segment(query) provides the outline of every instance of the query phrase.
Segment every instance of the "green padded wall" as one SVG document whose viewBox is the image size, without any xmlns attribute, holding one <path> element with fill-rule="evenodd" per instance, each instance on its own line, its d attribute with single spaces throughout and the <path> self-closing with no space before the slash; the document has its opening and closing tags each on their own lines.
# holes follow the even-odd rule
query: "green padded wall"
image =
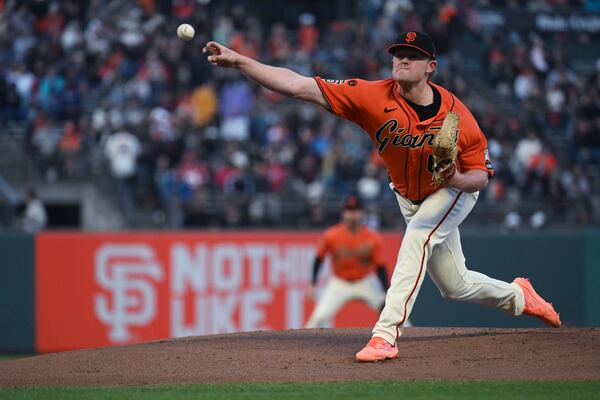
<svg viewBox="0 0 600 400">
<path fill-rule="evenodd" d="M 34 330 L 34 239 L 32 235 L 17 233 L 3 233 L 0 237 L 0 253 L 1 257 L 0 266 L 0 352 L 35 352 Z"/>
</svg>

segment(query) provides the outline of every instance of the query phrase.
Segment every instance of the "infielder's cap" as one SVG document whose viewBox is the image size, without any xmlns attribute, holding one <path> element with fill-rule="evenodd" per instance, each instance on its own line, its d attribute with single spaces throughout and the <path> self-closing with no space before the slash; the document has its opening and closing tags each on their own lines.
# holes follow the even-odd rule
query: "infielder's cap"
<svg viewBox="0 0 600 400">
<path fill-rule="evenodd" d="M 344 211 L 345 210 L 361 210 L 363 209 L 363 205 L 359 197 L 352 195 L 345 199 L 343 206 Z"/>
<path fill-rule="evenodd" d="M 424 32 L 414 31 L 402 32 L 396 39 L 395 42 L 388 47 L 387 52 L 393 55 L 398 48 L 403 47 L 409 47 L 420 51 L 432 59 L 436 59 L 436 53 L 435 46 L 430 36 Z"/>
</svg>

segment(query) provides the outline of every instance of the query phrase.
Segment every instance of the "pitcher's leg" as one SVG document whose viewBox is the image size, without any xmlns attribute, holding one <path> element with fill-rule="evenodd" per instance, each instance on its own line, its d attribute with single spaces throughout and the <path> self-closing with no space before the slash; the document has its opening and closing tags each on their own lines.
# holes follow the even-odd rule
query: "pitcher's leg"
<svg viewBox="0 0 600 400">
<path fill-rule="evenodd" d="M 444 240 L 447 235 L 461 223 L 471 210 L 477 198 L 454 189 L 444 188 L 430 196 L 421 206 L 409 222 L 401 247 L 389 290 L 387 294 L 385 306 L 376 325 L 373 330 L 373 336 L 382 338 L 393 344 L 401 334 L 403 325 L 410 313 L 423 280 L 431 249 L 437 244 Z"/>
<path fill-rule="evenodd" d="M 380 337 L 393 344 L 402 333 L 402 326 L 410 313 L 421 285 L 425 276 L 425 262 L 429 248 L 427 241 L 428 232 L 416 229 L 411 231 L 407 229 L 398 257 L 396 265 L 385 300 L 385 306 L 381 313 L 380 317 L 373 330 L 373 336 Z"/>
<path fill-rule="evenodd" d="M 331 320 L 346 302 L 351 298 L 352 294 L 348 288 L 349 284 L 338 278 L 332 276 L 323 293 L 305 326 L 305 328 L 315 328 L 322 327 Z"/>
<path fill-rule="evenodd" d="M 379 312 L 380 311 L 385 299 L 385 293 L 380 288 L 373 285 L 371 281 L 367 278 L 365 278 L 353 285 L 353 289 L 355 298 L 360 300 L 368 304 L 370 308 Z"/>
<path fill-rule="evenodd" d="M 512 315 L 518 316 L 523 312 L 524 302 L 523 292 L 515 283 L 509 283 L 489 277 L 481 273 L 468 270 L 465 265 L 465 258 L 462 251 L 458 227 L 449 234 L 445 241 L 437 245 L 433 250 L 427 266 L 428 273 L 440 291 L 443 297 L 453 300 L 481 304 L 499 309 Z"/>
</svg>

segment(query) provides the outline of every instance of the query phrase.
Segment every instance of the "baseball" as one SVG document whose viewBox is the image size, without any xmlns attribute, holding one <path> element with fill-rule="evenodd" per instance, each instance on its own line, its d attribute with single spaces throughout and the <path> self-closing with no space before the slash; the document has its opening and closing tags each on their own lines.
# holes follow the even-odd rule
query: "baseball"
<svg viewBox="0 0 600 400">
<path fill-rule="evenodd" d="M 177 31 L 177 35 L 180 39 L 185 40 L 190 40 L 194 37 L 195 31 L 193 27 L 191 25 L 187 24 L 182 24 L 178 26 Z"/>
</svg>

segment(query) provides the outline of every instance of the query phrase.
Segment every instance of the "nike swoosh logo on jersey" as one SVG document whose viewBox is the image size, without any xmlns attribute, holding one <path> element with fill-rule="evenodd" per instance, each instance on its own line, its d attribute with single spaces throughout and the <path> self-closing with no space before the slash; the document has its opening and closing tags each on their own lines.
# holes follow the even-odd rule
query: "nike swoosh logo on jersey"
<svg viewBox="0 0 600 400">
<path fill-rule="evenodd" d="M 384 113 L 388 113 L 393 111 L 398 109 L 397 108 L 393 108 L 389 109 L 386 107 L 384 109 Z"/>
</svg>

